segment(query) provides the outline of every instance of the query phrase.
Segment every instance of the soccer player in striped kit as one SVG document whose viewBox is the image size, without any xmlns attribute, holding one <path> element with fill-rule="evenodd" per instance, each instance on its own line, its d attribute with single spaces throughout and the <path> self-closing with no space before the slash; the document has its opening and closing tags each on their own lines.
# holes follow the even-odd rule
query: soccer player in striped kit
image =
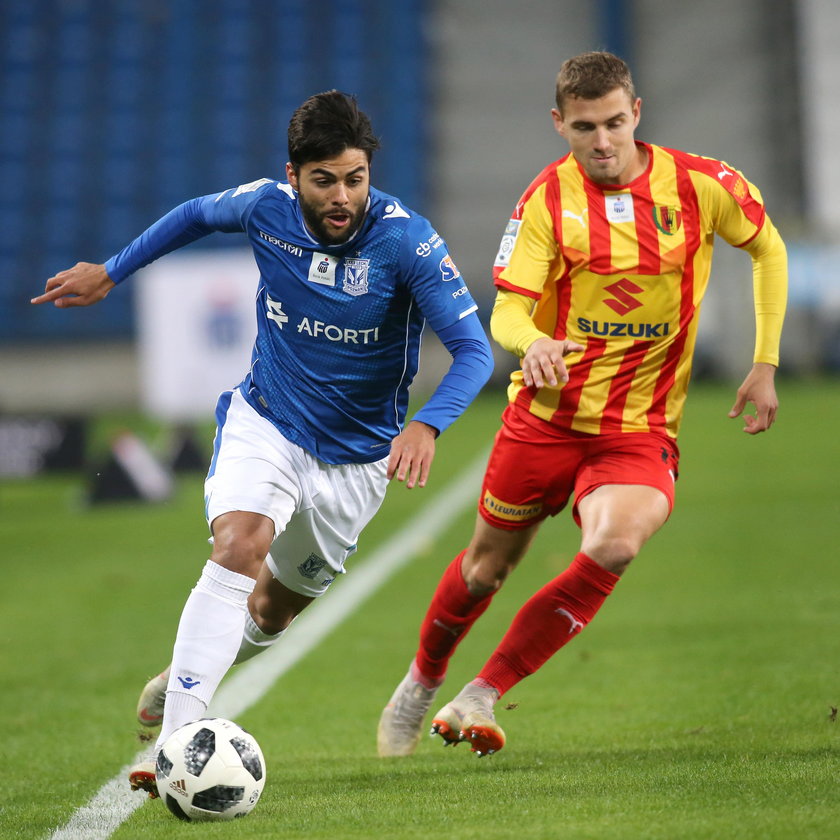
<svg viewBox="0 0 840 840">
<path fill-rule="evenodd" d="M 590 622 L 639 550 L 670 516 L 678 467 L 677 438 L 690 374 L 700 306 L 709 279 L 714 235 L 748 252 L 753 260 L 756 337 L 754 359 L 728 416 L 736 419 L 750 402 L 756 411 L 744 417 L 746 432 L 753 435 L 771 428 L 778 407 L 774 383 L 786 299 L 787 267 L 785 245 L 766 213 L 760 192 L 729 164 L 635 140 L 641 105 L 626 63 L 610 53 L 592 52 L 568 60 L 558 75 L 552 119 L 571 152 L 543 169 L 521 197 L 503 235 L 493 271 L 497 294 L 490 325 L 495 340 L 522 360 L 509 382 L 509 402 L 486 469 L 472 540 L 443 573 L 421 627 L 419 647 L 407 673 L 381 715 L 377 745 L 382 756 L 411 754 L 418 743 L 423 723 L 456 648 L 526 552 L 542 522 L 572 502 L 572 514 L 581 529 L 580 550 L 568 568 L 527 601 L 476 678 L 434 715 L 431 729 L 448 743 L 467 741 L 480 756 L 502 749 L 506 737 L 494 717 L 494 705 L 514 684 L 533 673 Z"/>
</svg>

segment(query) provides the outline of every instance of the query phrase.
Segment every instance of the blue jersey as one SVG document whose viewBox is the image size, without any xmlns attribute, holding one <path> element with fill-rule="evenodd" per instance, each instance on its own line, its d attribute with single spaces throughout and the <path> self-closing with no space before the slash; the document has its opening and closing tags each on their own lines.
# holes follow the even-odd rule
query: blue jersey
<svg viewBox="0 0 840 840">
<path fill-rule="evenodd" d="M 402 206 L 398 200 L 371 188 L 365 221 L 349 242 L 329 247 L 314 239 L 304 224 L 295 190 L 287 183 L 264 179 L 220 193 L 192 200 L 172 211 L 105 264 L 114 283 L 161 255 L 212 231 L 244 232 L 249 238 L 260 274 L 256 297 L 257 333 L 249 372 L 238 386 L 249 403 L 292 441 L 327 463 L 372 462 L 387 455 L 392 438 L 402 429 L 408 404 L 408 388 L 418 368 L 421 333 L 426 320 L 453 353 L 454 364 L 431 399 L 414 417 L 441 431 L 458 416 L 488 378 L 492 364 L 489 347 L 476 315 L 476 306 L 441 237 L 423 217 Z"/>
</svg>

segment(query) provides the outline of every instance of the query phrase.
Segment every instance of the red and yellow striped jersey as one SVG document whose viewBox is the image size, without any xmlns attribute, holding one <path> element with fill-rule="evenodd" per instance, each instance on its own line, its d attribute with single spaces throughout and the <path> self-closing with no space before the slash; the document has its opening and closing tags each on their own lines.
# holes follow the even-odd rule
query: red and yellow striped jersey
<svg viewBox="0 0 840 840">
<path fill-rule="evenodd" d="M 708 283 L 715 234 L 752 254 L 754 261 L 771 260 L 781 281 L 762 293 L 762 308 L 767 309 L 755 360 L 777 364 L 786 282 L 785 246 L 765 212 L 760 192 L 737 171 L 721 161 L 642 143 L 650 159 L 646 171 L 626 186 L 602 186 L 589 179 L 571 154 L 546 167 L 523 194 L 505 231 L 494 267 L 495 286 L 535 300 L 531 316 L 538 331 L 556 339 L 572 339 L 586 348 L 566 357 L 570 380 L 555 387 L 525 388 L 520 370 L 511 375 L 509 401 L 541 418 L 567 429 L 594 434 L 622 431 L 662 431 L 676 438 L 688 385 L 701 301 Z"/>
</svg>

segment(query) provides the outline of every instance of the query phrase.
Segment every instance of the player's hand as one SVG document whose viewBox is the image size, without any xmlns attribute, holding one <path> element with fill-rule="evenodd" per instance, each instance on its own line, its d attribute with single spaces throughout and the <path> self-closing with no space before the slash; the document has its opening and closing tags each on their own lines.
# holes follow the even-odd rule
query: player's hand
<svg viewBox="0 0 840 840">
<path fill-rule="evenodd" d="M 526 386 L 540 388 L 547 384 L 554 387 L 561 382 L 565 383 L 569 379 L 564 357 L 569 353 L 583 350 L 584 346 L 569 340 L 554 340 L 548 337 L 536 339 L 528 348 L 522 362 L 523 381 Z"/>
<path fill-rule="evenodd" d="M 411 421 L 399 435 L 393 439 L 387 469 L 387 477 L 389 481 L 394 478 L 404 483 L 408 490 L 416 486 L 425 487 L 435 452 L 435 440 L 438 433 L 433 427 L 418 421 Z"/>
<path fill-rule="evenodd" d="M 741 415 L 749 402 L 755 407 L 755 415 L 744 415 L 745 426 L 742 431 L 753 435 L 768 430 L 775 420 L 778 407 L 778 401 L 774 385 L 775 366 L 765 363 L 756 363 L 751 370 L 738 390 L 735 403 L 729 413 L 729 417 L 734 419 Z"/>
<path fill-rule="evenodd" d="M 39 304 L 53 302 L 56 307 L 88 306 L 102 300 L 115 285 L 106 272 L 104 265 L 81 262 L 69 269 L 59 272 L 47 280 L 44 294 L 31 299 L 31 304 Z"/>
</svg>

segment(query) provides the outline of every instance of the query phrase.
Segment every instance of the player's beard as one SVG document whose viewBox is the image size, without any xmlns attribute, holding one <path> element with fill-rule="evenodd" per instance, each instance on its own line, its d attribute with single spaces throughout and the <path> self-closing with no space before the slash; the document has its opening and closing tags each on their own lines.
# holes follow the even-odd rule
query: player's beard
<svg viewBox="0 0 840 840">
<path fill-rule="evenodd" d="M 327 217 L 337 212 L 335 208 L 324 210 L 311 203 L 299 191 L 298 198 L 303 218 L 306 225 L 315 238 L 327 245 L 338 245 L 346 242 L 355 235 L 363 223 L 367 205 L 367 197 L 355 208 L 345 207 L 341 212 L 349 217 L 347 224 L 341 230 L 335 231 L 330 229 L 326 221 Z"/>
</svg>

